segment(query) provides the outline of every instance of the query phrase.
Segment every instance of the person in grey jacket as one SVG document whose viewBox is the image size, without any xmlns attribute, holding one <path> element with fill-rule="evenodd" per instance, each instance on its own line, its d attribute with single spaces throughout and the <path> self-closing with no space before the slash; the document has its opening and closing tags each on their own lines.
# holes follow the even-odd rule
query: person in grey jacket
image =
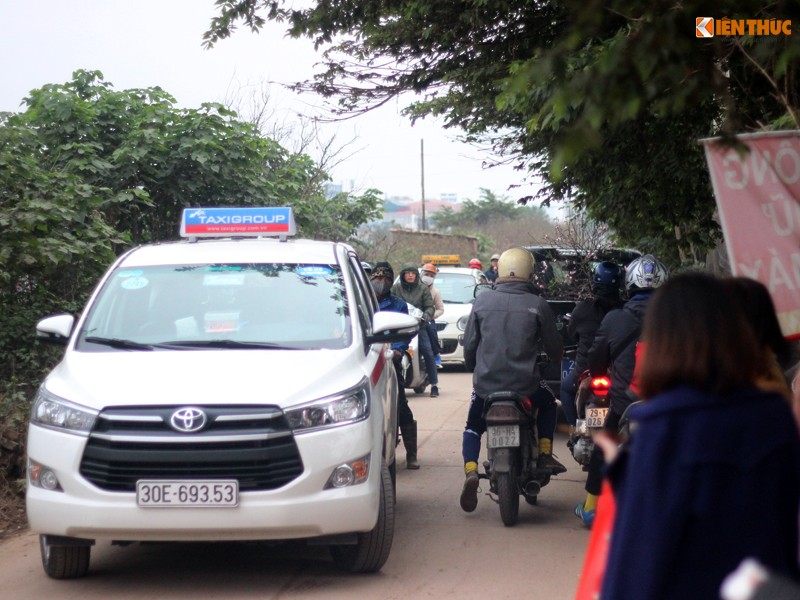
<svg viewBox="0 0 800 600">
<path fill-rule="evenodd" d="M 419 309 L 424 313 L 425 324 L 420 328 L 418 335 L 418 344 L 419 352 L 423 356 L 425 367 L 431 387 L 430 397 L 439 397 L 438 376 L 438 371 L 435 359 L 434 347 L 426 324 L 434 318 L 435 308 L 431 292 L 421 281 L 418 269 L 412 264 L 406 264 L 400 272 L 398 282 L 393 285 L 391 293 Z"/>
<path fill-rule="evenodd" d="M 554 475 L 565 472 L 566 468 L 552 456 L 552 443 L 556 422 L 556 404 L 553 394 L 540 385 L 541 380 L 537 364 L 537 355 L 543 348 L 552 362 L 560 362 L 563 350 L 563 341 L 556 328 L 555 315 L 545 300 L 538 295 L 532 281 L 534 259 L 530 252 L 521 248 L 512 248 L 501 255 L 498 262 L 498 276 L 494 288 L 477 297 L 465 329 L 464 344 L 464 356 L 467 369 L 473 371 L 473 392 L 466 425 L 462 439 L 462 453 L 466 477 L 460 499 L 462 509 L 470 513 L 477 507 L 478 465 L 482 436 L 487 427 L 483 413 L 484 399 L 491 394 L 500 391 L 512 391 L 528 396 L 539 409 L 537 424 L 539 439 L 538 468 L 550 468 Z"/>
</svg>

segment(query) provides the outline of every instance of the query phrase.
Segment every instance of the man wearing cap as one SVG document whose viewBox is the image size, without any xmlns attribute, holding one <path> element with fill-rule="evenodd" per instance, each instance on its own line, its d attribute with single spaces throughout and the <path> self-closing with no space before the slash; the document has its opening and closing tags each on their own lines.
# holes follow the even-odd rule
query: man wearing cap
<svg viewBox="0 0 800 600">
<path fill-rule="evenodd" d="M 444 306 L 440 291 L 434 284 L 435 278 L 438 271 L 437 267 L 430 262 L 422 266 L 420 281 L 430 290 L 434 305 L 434 312 L 430 321 L 426 323 L 435 360 L 437 366 L 441 366 L 441 348 L 438 337 L 435 320 L 444 313 Z"/>
<path fill-rule="evenodd" d="M 484 273 L 489 281 L 494 284 L 498 276 L 498 262 L 500 255 L 496 253 L 491 256 L 490 262 L 490 266 Z"/>
<path fill-rule="evenodd" d="M 408 342 L 396 342 L 391 345 L 393 352 L 393 361 L 398 382 L 398 421 L 401 433 L 401 437 L 406 450 L 406 469 L 416 470 L 420 468 L 417 458 L 417 424 L 408 403 L 402 378 L 400 366 L 403 354 L 408 347 Z M 390 293 L 395 274 L 389 262 L 382 261 L 376 263 L 370 275 L 370 281 L 379 303 L 379 310 L 384 310 L 408 314 L 408 306 L 406 302 Z"/>
</svg>

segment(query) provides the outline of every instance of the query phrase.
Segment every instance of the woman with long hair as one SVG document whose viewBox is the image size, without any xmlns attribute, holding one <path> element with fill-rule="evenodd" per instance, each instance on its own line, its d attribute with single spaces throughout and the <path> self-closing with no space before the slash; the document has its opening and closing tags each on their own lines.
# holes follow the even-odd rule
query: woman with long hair
<svg viewBox="0 0 800 600">
<path fill-rule="evenodd" d="M 647 346 L 641 366 L 641 387 L 644 404 L 631 410 L 632 437 L 607 470 L 615 492 L 617 510 L 601 597 L 611 600 L 718 598 L 721 581 L 747 557 L 754 557 L 769 569 L 796 578 L 798 574 L 798 507 L 800 503 L 800 438 L 789 406 L 782 396 L 755 386 L 765 367 L 765 358 L 753 329 L 737 301 L 730 298 L 722 281 L 701 273 L 687 273 L 672 278 L 658 290 L 645 317 L 643 339 Z"/>
</svg>

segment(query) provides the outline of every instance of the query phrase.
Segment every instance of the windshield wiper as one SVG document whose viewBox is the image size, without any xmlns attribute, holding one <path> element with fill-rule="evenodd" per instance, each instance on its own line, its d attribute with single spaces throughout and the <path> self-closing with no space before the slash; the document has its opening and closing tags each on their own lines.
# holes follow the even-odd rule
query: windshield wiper
<svg viewBox="0 0 800 600">
<path fill-rule="evenodd" d="M 186 348 L 215 348 L 238 349 L 268 349 L 291 350 L 299 350 L 302 348 L 283 346 L 283 345 L 267 342 L 249 342 L 226 339 L 220 339 L 218 340 L 184 340 L 163 342 L 156 345 L 160 348 L 167 348 L 171 347 Z"/>
<path fill-rule="evenodd" d="M 94 336 L 89 336 L 84 339 L 85 342 L 99 344 L 109 346 L 115 348 L 129 350 L 153 350 L 153 346 L 149 344 L 145 344 L 126 339 L 98 337 Z"/>
</svg>

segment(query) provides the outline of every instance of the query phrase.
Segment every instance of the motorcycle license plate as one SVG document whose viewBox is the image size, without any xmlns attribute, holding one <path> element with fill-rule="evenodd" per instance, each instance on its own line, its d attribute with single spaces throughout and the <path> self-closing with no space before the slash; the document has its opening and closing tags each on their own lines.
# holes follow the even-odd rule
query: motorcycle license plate
<svg viewBox="0 0 800 600">
<path fill-rule="evenodd" d="M 520 446 L 519 425 L 504 425 L 502 426 L 491 426 L 487 427 L 488 440 L 487 444 L 489 448 L 506 447 L 516 447 Z"/>
<path fill-rule="evenodd" d="M 601 428 L 604 424 L 609 408 L 586 408 L 586 425 L 590 428 Z"/>
</svg>

